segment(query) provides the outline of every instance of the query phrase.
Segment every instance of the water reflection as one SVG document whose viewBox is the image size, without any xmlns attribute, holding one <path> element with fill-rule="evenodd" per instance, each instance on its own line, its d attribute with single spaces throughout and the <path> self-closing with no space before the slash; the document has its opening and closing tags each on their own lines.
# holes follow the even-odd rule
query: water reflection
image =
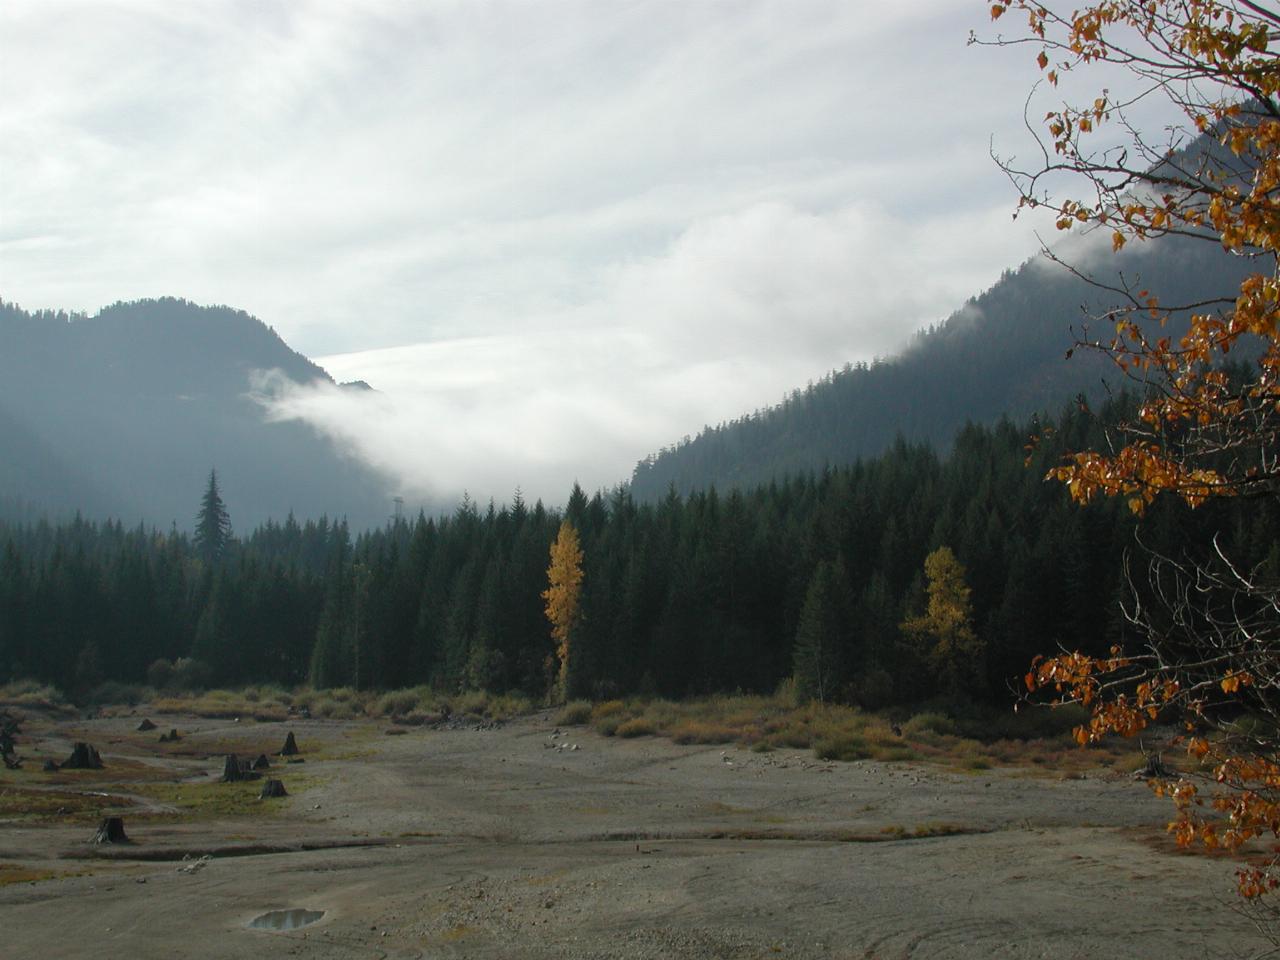
<svg viewBox="0 0 1280 960">
<path fill-rule="evenodd" d="M 324 916 L 325 911 L 315 911 L 298 908 L 270 911 L 255 918 L 248 924 L 249 928 L 282 931 L 294 930 L 316 922 Z"/>
</svg>

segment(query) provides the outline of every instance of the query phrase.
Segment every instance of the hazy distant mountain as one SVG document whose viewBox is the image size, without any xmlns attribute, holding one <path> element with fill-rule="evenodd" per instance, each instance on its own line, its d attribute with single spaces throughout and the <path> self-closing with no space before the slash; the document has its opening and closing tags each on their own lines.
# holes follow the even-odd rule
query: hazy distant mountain
<svg viewBox="0 0 1280 960">
<path fill-rule="evenodd" d="M 632 492 L 639 500 L 661 498 L 672 484 L 681 493 L 710 486 L 748 488 L 782 476 L 850 462 L 885 450 L 899 436 L 946 446 L 965 421 L 992 422 L 1005 413 L 1019 417 L 1046 410 L 1054 412 L 1077 393 L 1099 394 L 1103 379 L 1115 381 L 1114 369 L 1088 350 L 1065 358 L 1087 312 L 1097 313 L 1116 303 L 1116 297 L 1039 258 L 1027 262 L 933 329 L 921 334 L 902 355 L 872 364 L 847 367 L 792 395 L 779 405 L 715 427 L 639 462 L 632 477 Z M 1168 239 L 1128 248 L 1118 257 L 1107 255 L 1093 271 L 1093 278 L 1114 283 L 1122 276 L 1136 288 L 1149 288 L 1168 304 L 1193 301 L 1236 288 L 1251 264 L 1207 242 Z M 1108 339 L 1114 331 L 1106 327 L 1093 334 Z"/>
<path fill-rule="evenodd" d="M 356 528 L 383 523 L 391 509 L 389 484 L 300 423 L 266 423 L 261 407 L 249 397 L 251 371 L 277 369 L 294 382 L 333 381 L 324 370 L 291 349 L 271 328 L 244 312 L 168 298 L 116 304 L 91 317 L 44 311 L 31 314 L 10 303 L 0 305 L 0 512 L 61 515 L 80 509 L 85 515 L 190 527 L 211 468 L 217 468 L 222 491 L 236 529 L 247 530 L 269 517 L 347 516 Z"/>
</svg>

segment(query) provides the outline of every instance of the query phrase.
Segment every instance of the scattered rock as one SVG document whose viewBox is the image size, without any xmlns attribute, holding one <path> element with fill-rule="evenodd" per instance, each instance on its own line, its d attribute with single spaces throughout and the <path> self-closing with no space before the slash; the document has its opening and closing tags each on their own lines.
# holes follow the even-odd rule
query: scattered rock
<svg viewBox="0 0 1280 960">
<path fill-rule="evenodd" d="M 61 764 L 61 769 L 103 769 L 103 763 L 97 750 L 90 744 L 83 742 L 76 742 L 69 758 Z"/>
<path fill-rule="evenodd" d="M 125 843 L 129 842 L 123 826 L 123 818 L 116 816 L 103 819 L 90 842 L 95 844 L 114 843 Z"/>
<path fill-rule="evenodd" d="M 193 874 L 204 868 L 212 860 L 211 856 L 207 854 L 203 855 L 197 859 L 192 860 L 189 853 L 183 856 L 184 864 L 176 868 L 177 872 L 185 874 Z"/>
</svg>

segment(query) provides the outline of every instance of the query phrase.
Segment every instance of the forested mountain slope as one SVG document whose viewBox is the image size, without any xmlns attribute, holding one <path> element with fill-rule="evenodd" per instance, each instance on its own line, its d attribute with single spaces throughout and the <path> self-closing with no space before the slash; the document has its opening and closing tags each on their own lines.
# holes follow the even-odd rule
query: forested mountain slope
<svg viewBox="0 0 1280 960">
<path fill-rule="evenodd" d="M 640 462 L 633 473 L 631 492 L 640 501 L 656 501 L 673 485 L 681 494 L 710 487 L 748 489 L 777 478 L 847 463 L 885 451 L 897 436 L 945 448 L 965 421 L 992 423 L 1003 415 L 1018 417 L 1057 408 L 1080 391 L 1096 396 L 1104 391 L 1103 380 L 1116 381 L 1113 369 L 1086 350 L 1066 357 L 1088 314 L 1095 315 L 1116 304 L 1116 295 L 1092 285 L 1060 266 L 1038 257 L 1023 264 L 937 326 L 920 334 L 910 348 L 895 358 L 847 367 L 791 395 L 777 406 L 716 426 Z M 1091 274 L 1098 281 L 1157 292 L 1165 304 L 1188 302 L 1235 289 L 1251 265 L 1210 243 L 1165 239 L 1101 258 Z M 1114 332 L 1103 324 L 1092 335 L 1107 338 Z"/>
<path fill-rule="evenodd" d="M 299 423 L 265 423 L 262 408 L 249 397 L 251 371 L 277 369 L 297 383 L 331 379 L 325 371 L 291 349 L 270 327 L 243 312 L 168 298 L 116 304 L 91 317 L 46 311 L 33 313 L 0 302 L 0 427 L 0 514 L 17 515 L 84 513 L 189 528 L 212 466 L 217 468 L 233 523 L 242 530 L 293 511 L 302 516 L 347 516 L 356 528 L 383 522 L 390 510 L 387 483 Z"/>
<path fill-rule="evenodd" d="M 896 443 L 881 457 L 741 493 L 702 493 L 639 505 L 623 490 L 589 498 L 575 486 L 563 512 L 521 502 L 481 512 L 467 501 L 450 516 L 398 520 L 354 537 L 345 524 L 289 520 L 246 532 L 212 559 L 188 535 L 75 520 L 61 525 L 0 523 L 0 681 L 29 676 L 83 696 L 102 680 L 143 683 L 156 659 L 195 658 L 207 683 L 230 686 L 265 682 L 379 689 L 426 684 L 438 690 L 520 690 L 537 699 L 556 694 L 558 650 L 544 611 L 549 549 L 563 516 L 579 531 L 582 553 L 581 606 L 559 692 L 571 698 L 773 691 L 786 678 L 812 672 L 814 649 L 831 698 L 874 708 L 952 694 L 1006 704 L 1034 654 L 1063 647 L 1098 655 L 1126 635 L 1119 599 L 1132 599 L 1123 569 L 1133 557 L 1135 516 L 1117 497 L 1075 506 L 1062 485 L 1041 480 L 1063 452 L 1100 443 L 1097 423 L 1076 409 L 1060 418 L 1027 467 L 1024 443 L 1032 423 L 966 427 L 945 459 L 925 446 Z M 1280 570 L 1276 503 L 1230 499 L 1195 509 L 1162 497 L 1144 520 L 1143 543 L 1157 552 L 1206 549 L 1212 538 L 1247 569 Z M 969 591 L 959 606 L 974 628 L 974 647 L 959 659 L 900 626 L 927 610 L 926 558 L 943 545 L 954 553 Z"/>
</svg>

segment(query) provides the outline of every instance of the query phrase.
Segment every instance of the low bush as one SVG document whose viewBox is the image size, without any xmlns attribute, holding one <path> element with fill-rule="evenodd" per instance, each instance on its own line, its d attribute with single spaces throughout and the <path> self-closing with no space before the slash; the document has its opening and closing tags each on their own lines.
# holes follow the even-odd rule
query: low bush
<svg viewBox="0 0 1280 960">
<path fill-rule="evenodd" d="M 626 738 L 653 735 L 658 732 L 654 725 L 643 715 L 625 720 L 618 725 L 615 731 L 616 736 Z"/>
<path fill-rule="evenodd" d="M 582 725 L 590 722 L 592 715 L 592 705 L 590 701 L 584 700 L 575 700 L 564 705 L 556 716 L 555 722 L 559 725 Z"/>
</svg>

